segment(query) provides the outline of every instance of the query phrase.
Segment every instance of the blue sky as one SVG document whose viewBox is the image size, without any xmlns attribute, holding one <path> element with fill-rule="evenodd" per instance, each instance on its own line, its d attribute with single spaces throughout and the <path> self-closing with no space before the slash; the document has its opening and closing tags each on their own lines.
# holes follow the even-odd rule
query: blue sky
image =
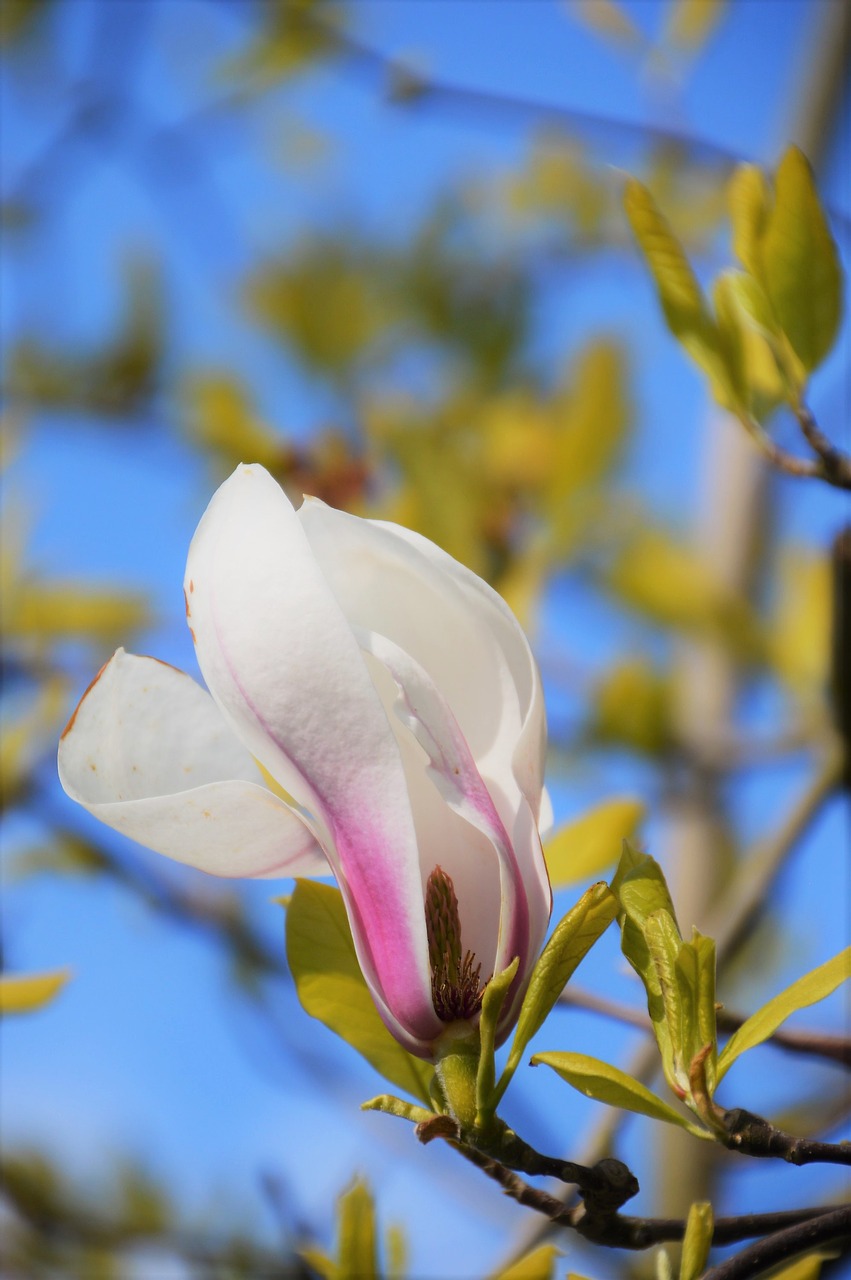
<svg viewBox="0 0 851 1280">
<path fill-rule="evenodd" d="M 272 1227 L 258 1190 L 258 1171 L 280 1173 L 307 1218 L 325 1230 L 329 1204 L 358 1168 L 377 1188 L 382 1222 L 403 1221 L 412 1240 L 414 1277 L 460 1280 L 493 1265 L 525 1214 L 437 1144 L 420 1151 L 403 1124 L 356 1109 L 381 1086 L 373 1073 L 300 1011 L 291 989 L 276 990 L 283 1041 L 328 1061 L 331 1083 L 281 1047 L 232 994 L 214 946 L 172 928 L 117 889 L 92 890 L 84 881 L 43 879 L 5 886 L 5 935 L 16 969 L 72 965 L 76 979 L 50 1012 L 3 1029 L 2 1115 L 5 1142 L 42 1142 L 89 1176 L 106 1174 L 112 1156 L 129 1148 L 170 1181 L 191 1213 L 217 1209 Z M 9 250 L 0 275 L 0 322 L 5 343 L 36 323 L 57 340 L 101 337 L 116 317 L 116 265 L 151 242 L 166 248 L 170 342 L 176 362 L 238 361 L 269 418 L 293 434 L 307 434 L 335 404 L 327 389 L 310 384 L 235 307 L 236 286 L 255 246 L 275 249 L 303 230 L 347 217 L 389 238 L 399 236 L 445 185 L 518 162 L 530 137 L 527 124 L 421 107 L 402 112 L 387 105 L 366 79 L 331 67 L 279 93 L 280 103 L 335 139 L 332 161 L 308 178 L 281 165 L 273 179 L 251 159 L 255 142 L 277 147 L 275 99 L 227 130 L 202 119 L 195 130 L 218 199 L 181 194 L 179 173 L 170 204 L 132 177 L 145 138 L 135 121 L 120 122 L 116 146 L 85 166 L 86 181 L 65 178 L 58 221 L 37 254 Z M 656 80 L 633 59 L 588 32 L 556 0 L 361 1 L 356 7 L 358 33 L 379 49 L 420 60 L 435 77 L 624 122 L 625 128 L 578 125 L 580 138 L 616 172 L 641 160 L 633 126 L 674 127 L 746 158 L 773 163 L 784 147 L 806 47 L 824 6 L 809 0 L 746 0 L 736 5 L 680 85 Z M 194 671 L 180 588 L 187 545 L 214 486 L 213 478 L 174 429 L 174 407 L 163 402 L 146 432 L 111 429 L 57 415 L 36 420 L 7 476 L 7 493 L 33 506 L 31 561 L 51 573 L 125 582 L 150 591 L 158 619 L 139 647 Z M 632 454 L 633 474 L 662 513 L 686 522 L 699 464 L 699 429 L 706 418 L 702 387 L 663 329 L 639 263 L 618 258 L 544 290 L 536 350 L 546 362 L 600 328 L 634 335 L 636 309 L 646 317 L 633 371 L 639 428 Z M 151 6 L 149 35 L 134 71 L 133 92 L 148 119 L 168 126 L 216 92 L 215 65 L 240 37 L 240 8 L 171 0 Z M 16 190 L 22 173 L 69 110 L 62 86 L 85 59 L 96 9 L 89 0 L 59 5 L 63 48 L 53 91 L 6 70 L 1 82 L 3 191 Z M 780 885 L 781 900 L 820 926 L 789 933 L 782 981 L 825 958 L 847 925 L 836 865 L 846 835 L 836 806 L 811 835 L 825 871 L 816 878 L 813 858 L 796 860 Z M 598 1110 L 539 1073 L 526 1073 L 508 1110 L 533 1141 L 569 1143 L 592 1122 Z M 796 537 L 823 543 L 842 516 L 838 497 L 784 482 L 777 484 L 776 519 Z M 645 788 L 648 774 L 626 761 L 606 775 L 593 762 L 556 788 L 558 819 L 612 788 Z M 594 613 L 575 624 L 569 583 L 547 613 L 547 627 L 589 668 L 598 658 L 598 627 L 617 619 Z M 604 1056 L 622 1054 L 631 1036 L 583 1014 L 557 1015 L 553 1029 L 571 1046 Z M 799 1194 L 799 1172 L 743 1169 L 735 1195 L 755 1206 Z M 847 401 L 847 341 L 817 380 L 813 405 L 833 426 Z M 638 1001 L 612 937 L 606 937 L 581 980 Z M 767 807 L 801 783 L 797 767 L 736 799 L 744 827 L 758 829 Z M 829 203 L 849 219 L 848 130 L 832 151 L 824 186 Z M 281 918 L 264 883 L 244 890 L 270 938 L 282 937 Z M 779 1105 L 789 1096 L 789 1077 L 780 1070 L 742 1087 Z M 646 34 L 658 32 L 666 6 L 647 0 L 628 9 Z M 52 783 L 52 810 L 85 831 L 86 823 Z M 831 1175 L 806 1173 L 807 1195 L 826 1194 Z M 646 1131 L 633 1124 L 627 1133 L 627 1159 Z M 598 1257 L 594 1276 L 615 1275 L 613 1260 Z M 813 1025 L 827 1018 L 836 1001 L 806 1018 Z M 120 74 L 121 26 L 111 36 Z M 548 1030 L 535 1046 L 554 1047 Z"/>
</svg>

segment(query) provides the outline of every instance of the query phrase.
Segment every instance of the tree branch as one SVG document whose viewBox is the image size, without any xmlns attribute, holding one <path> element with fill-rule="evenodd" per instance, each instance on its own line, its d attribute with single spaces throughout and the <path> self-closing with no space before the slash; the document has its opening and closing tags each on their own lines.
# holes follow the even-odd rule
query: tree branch
<svg viewBox="0 0 851 1280">
<path fill-rule="evenodd" d="M 777 1030 L 765 1043 L 789 1052 L 816 1057 L 851 1068 L 851 1038 L 823 1033 L 813 1030 Z M 578 1008 L 626 1023 L 650 1034 L 652 1029 L 646 1013 L 629 1005 L 608 999 L 571 985 L 564 990 L 558 1001 L 560 1005 Z M 718 1008 L 716 1015 L 717 1028 L 723 1034 L 731 1034 L 739 1029 L 746 1020 L 745 1016 Z"/>
<path fill-rule="evenodd" d="M 468 1144 L 442 1135 L 470 1162 L 499 1184 L 505 1193 L 519 1203 L 547 1217 L 553 1225 L 571 1229 L 590 1242 L 607 1247 L 639 1251 L 661 1243 L 682 1241 L 686 1224 L 683 1219 L 662 1219 L 622 1216 L 616 1211 L 591 1210 L 587 1203 L 567 1207 L 558 1199 L 546 1192 L 527 1183 L 506 1164 Z M 745 1214 L 716 1220 L 712 1240 L 714 1245 L 728 1245 L 766 1234 L 771 1238 L 801 1230 L 835 1217 L 837 1212 L 832 1205 L 760 1214 Z M 832 1225 L 826 1235 L 832 1239 L 837 1230 Z"/>
<path fill-rule="evenodd" d="M 826 1212 L 809 1220 L 777 1231 L 748 1247 L 732 1258 L 704 1272 L 702 1280 L 748 1280 L 778 1263 L 823 1246 L 851 1239 L 851 1205 Z"/>
<path fill-rule="evenodd" d="M 851 1142 L 830 1143 L 798 1137 L 777 1128 L 763 1118 L 740 1107 L 724 1112 L 724 1121 L 729 1136 L 725 1143 L 728 1148 L 744 1155 L 760 1158 L 781 1158 L 794 1165 L 817 1163 L 829 1163 L 851 1166 Z"/>
<path fill-rule="evenodd" d="M 851 489 L 851 458 L 836 447 L 820 429 L 812 413 L 806 405 L 800 403 L 794 408 L 795 415 L 803 435 L 813 450 L 821 460 L 825 474 L 825 478 L 830 483 L 844 489 Z"/>
</svg>

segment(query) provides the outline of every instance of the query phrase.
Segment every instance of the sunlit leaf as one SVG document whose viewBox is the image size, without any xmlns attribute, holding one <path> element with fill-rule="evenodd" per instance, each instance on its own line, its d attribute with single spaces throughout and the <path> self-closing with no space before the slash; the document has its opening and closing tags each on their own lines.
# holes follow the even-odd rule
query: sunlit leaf
<svg viewBox="0 0 851 1280">
<path fill-rule="evenodd" d="M 677 1063 L 658 966 L 664 963 L 672 978 L 680 938 L 674 908 L 662 870 L 654 859 L 636 849 L 625 840 L 622 856 L 611 886 L 622 907 L 619 918 L 622 952 L 644 983 L 648 1008 L 668 1082 L 676 1082 Z M 655 957 L 652 953 L 645 930 L 646 923 L 652 915 L 665 922 L 660 928 Z"/>
<path fill-rule="evenodd" d="M 11 593 L 6 596 L 2 627 L 3 637 L 10 641 L 26 640 L 53 642 L 81 639 L 104 644 L 126 639 L 130 632 L 142 626 L 148 619 L 148 612 L 141 594 L 103 589 L 95 589 L 82 582 L 78 584 L 26 578 L 16 583 Z"/>
<path fill-rule="evenodd" d="M 747 164 L 737 167 L 728 183 L 727 196 L 732 228 L 733 251 L 752 279 L 760 282 L 762 275 L 761 242 L 771 205 L 771 194 L 764 175 L 758 166 Z"/>
<path fill-rule="evenodd" d="M 55 741 L 65 709 L 65 684 L 61 677 L 49 676 L 28 703 L 16 711 L 4 706 L 0 731 L 0 805 L 5 806 L 15 802 L 23 792 L 34 768 L 45 752 L 55 748 Z"/>
<path fill-rule="evenodd" d="M 493 1275 L 490 1280 L 551 1280 L 557 1257 L 561 1256 L 559 1249 L 549 1243 L 537 1247 L 506 1268 Z"/>
<path fill-rule="evenodd" d="M 358 1179 L 349 1190 L 342 1195 L 338 1202 L 338 1280 L 378 1280 L 376 1249 L 376 1231 L 374 1203 L 368 1187 L 362 1180 Z"/>
<path fill-rule="evenodd" d="M 233 378 L 217 373 L 194 375 L 187 379 L 183 391 L 188 430 L 201 446 L 223 455 L 229 466 L 248 458 L 274 470 L 279 466 L 287 451 L 287 442 L 280 436 L 256 413 L 246 388 Z"/>
<path fill-rule="evenodd" d="M 519 965 L 519 956 L 515 958 L 508 967 L 489 981 L 484 990 L 479 1026 L 481 1044 L 476 1084 L 477 1124 L 484 1126 L 492 1113 L 495 1079 L 494 1050 L 497 1026 L 502 1007 Z"/>
<path fill-rule="evenodd" d="M 828 678 L 832 611 L 832 590 L 830 564 L 826 555 L 805 551 L 799 548 L 787 550 L 780 559 L 778 593 L 768 633 L 770 659 L 779 675 L 792 690 L 803 696 L 818 696 L 823 693 Z"/>
<path fill-rule="evenodd" d="M 780 333 L 769 302 L 761 287 L 753 277 L 737 272 L 722 272 L 713 284 L 713 298 L 719 330 L 726 349 L 731 378 L 736 388 L 737 396 L 750 414 L 758 421 L 763 421 L 789 396 L 788 381 L 781 369 L 788 367 L 783 345 L 785 341 Z"/>
<path fill-rule="evenodd" d="M 408 1250 L 406 1234 L 401 1226 L 391 1224 L 387 1229 L 385 1237 L 385 1247 L 387 1280 L 404 1280 L 408 1267 Z"/>
<path fill-rule="evenodd" d="M 0 48 L 4 48 L 26 36 L 51 5 L 54 0 L 3 0 L 0 10 Z"/>
<path fill-rule="evenodd" d="M 259 92 L 306 70 L 314 63 L 333 54 L 337 48 L 337 31 L 343 20 L 345 6 L 333 0 L 267 0 L 261 7 L 262 25 L 260 31 L 239 55 L 228 59 L 219 67 L 219 79 L 242 81 Z"/>
<path fill-rule="evenodd" d="M 719 1082 L 739 1056 L 769 1038 L 780 1025 L 794 1012 L 824 999 L 851 976 L 851 946 L 797 980 L 754 1013 L 731 1037 L 718 1058 L 717 1078 Z"/>
<path fill-rule="evenodd" d="M 287 957 L 299 998 L 305 1010 L 348 1042 L 386 1079 L 429 1105 L 429 1087 L 433 1074 L 432 1068 L 406 1051 L 389 1033 L 380 1019 L 359 967 L 341 895 L 337 888 L 307 880 L 298 880 L 286 916 Z"/>
<path fill-rule="evenodd" d="M 649 527 L 639 529 L 614 560 L 608 576 L 608 586 L 630 606 L 663 625 L 691 632 L 709 632 L 724 637 L 734 648 L 752 654 L 761 642 L 755 617 L 745 601 L 719 580 L 703 556 L 662 529 Z"/>
<path fill-rule="evenodd" d="M 637 27 L 625 6 L 613 0 L 568 0 L 567 6 L 570 13 L 586 26 L 601 36 L 621 46 L 637 50 L 647 43 L 642 31 Z"/>
<path fill-rule="evenodd" d="M 842 275 L 836 248 L 820 203 L 809 164 L 798 148 L 792 147 L 784 154 L 775 177 L 775 200 L 760 244 L 765 286 L 778 320 L 805 369 L 812 372 L 830 351 L 836 336 L 842 311 Z"/>
<path fill-rule="evenodd" d="M 672 690 L 669 676 L 658 672 L 644 659 L 636 657 L 615 664 L 608 668 L 593 690 L 591 702 L 590 733 L 597 739 L 605 743 L 623 744 L 632 750 L 652 755 L 662 752 L 671 740 Z"/>
<path fill-rule="evenodd" d="M 601 802 L 571 821 L 561 826 L 545 843 L 544 851 L 551 884 L 556 889 L 599 874 L 616 861 L 620 855 L 623 839 L 633 837 L 646 809 L 641 801 L 630 797 L 619 797 Z"/>
<path fill-rule="evenodd" d="M 722 404 L 732 407 L 736 402 L 735 391 L 718 330 L 699 285 L 680 243 L 647 188 L 632 178 L 627 184 L 625 194 L 625 209 L 637 241 L 652 275 L 668 327 L 692 358 L 708 376 L 713 393 Z"/>
<path fill-rule="evenodd" d="M 709 1255 L 714 1227 L 714 1216 L 711 1203 L 707 1202 L 693 1203 L 689 1211 L 684 1239 L 683 1239 L 679 1280 L 698 1280 L 703 1273 Z"/>
<path fill-rule="evenodd" d="M 497 1100 L 502 1096 L 531 1039 L 540 1029 L 578 965 L 616 916 L 618 902 L 605 883 L 599 883 L 590 887 L 579 901 L 559 922 L 534 968 L 520 1012 L 509 1056 L 497 1089 Z"/>
<path fill-rule="evenodd" d="M 39 974 L 0 974 L 0 1015 L 31 1012 L 38 1009 L 52 1001 L 65 985 L 70 977 L 70 970 L 65 969 Z"/>
<path fill-rule="evenodd" d="M 611 342 L 596 341 L 585 345 L 574 361 L 569 382 L 557 397 L 554 406 L 556 437 L 547 489 L 548 508 L 554 512 L 575 491 L 602 478 L 615 462 L 624 439 L 630 412 L 626 397 L 624 359 L 621 350 Z"/>
<path fill-rule="evenodd" d="M 548 1052 L 533 1055 L 532 1065 L 547 1065 L 576 1090 L 600 1102 L 682 1127 L 696 1136 L 707 1137 L 707 1133 L 655 1095 L 640 1082 L 614 1066 L 587 1055 L 569 1052 Z"/>
<path fill-rule="evenodd" d="M 728 0 L 670 0 L 665 27 L 664 40 L 669 44 L 693 54 L 701 50 L 718 25 L 727 7 Z"/>
</svg>

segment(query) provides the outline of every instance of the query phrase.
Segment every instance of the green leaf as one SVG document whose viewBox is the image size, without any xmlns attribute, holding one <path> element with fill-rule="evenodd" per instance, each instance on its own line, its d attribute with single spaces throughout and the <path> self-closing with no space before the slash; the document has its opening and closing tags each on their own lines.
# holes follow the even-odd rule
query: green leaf
<svg viewBox="0 0 851 1280">
<path fill-rule="evenodd" d="M 707 1201 L 691 1204 L 688 1216 L 682 1248 L 680 1272 L 680 1280 L 698 1280 L 704 1270 L 711 1246 L 714 1227 L 714 1216 L 711 1204 Z"/>
<path fill-rule="evenodd" d="M 69 979 L 71 971 L 64 969 L 38 974 L 11 975 L 7 974 L 0 975 L 0 1015 L 35 1011 L 53 1000 Z"/>
<path fill-rule="evenodd" d="M 612 1065 L 587 1055 L 569 1052 L 546 1052 L 532 1057 L 532 1065 L 547 1065 L 576 1090 L 593 1099 L 639 1114 L 680 1126 L 696 1136 L 709 1139 L 709 1134 L 676 1111 L 637 1080 Z"/>
<path fill-rule="evenodd" d="M 494 1106 L 503 1095 L 529 1042 L 541 1027 L 576 968 L 617 914 L 617 901 L 607 885 L 601 882 L 590 887 L 579 901 L 559 922 L 533 970 L 519 1016 L 513 1042 L 505 1068 L 496 1090 Z"/>
<path fill-rule="evenodd" d="M 420 1107 L 387 1094 L 377 1096 L 361 1104 L 360 1109 L 364 1111 L 376 1111 L 406 1120 L 417 1125 L 433 1119 L 435 1114 L 432 1110 Z"/>
<path fill-rule="evenodd" d="M 299 998 L 305 1010 L 348 1042 L 386 1079 L 429 1105 L 429 1087 L 434 1074 L 431 1066 L 410 1054 L 394 1039 L 381 1020 L 359 967 L 340 891 L 335 887 L 298 879 L 286 917 L 287 957 Z"/>
<path fill-rule="evenodd" d="M 757 1011 L 734 1033 L 719 1056 L 716 1079 L 721 1080 L 736 1059 L 743 1053 L 768 1039 L 793 1012 L 823 1000 L 851 976 L 851 946 L 803 976 L 769 1001 Z"/>
<path fill-rule="evenodd" d="M 637 241 L 652 275 L 668 328 L 692 358 L 708 376 L 713 393 L 721 403 L 730 406 L 735 400 L 734 390 L 718 330 L 699 285 L 680 243 L 646 187 L 633 178 L 626 185 L 624 203 L 626 213 Z"/>
<path fill-rule="evenodd" d="M 648 1008 L 661 1055 L 666 1078 L 672 1085 L 675 1080 L 675 1064 L 673 1043 L 668 1025 L 659 974 L 645 935 L 645 925 L 648 918 L 662 912 L 676 925 L 674 909 L 661 868 L 650 856 L 640 852 L 625 841 L 622 857 L 612 883 L 612 890 L 619 899 L 622 910 L 619 917 L 622 952 L 644 983 Z"/>
<path fill-rule="evenodd" d="M 814 370 L 831 350 L 840 323 L 842 308 L 842 275 L 835 244 L 819 201 L 811 169 L 804 155 L 794 146 L 784 154 L 775 176 L 775 201 L 761 241 L 764 284 L 780 325 L 807 372 Z"/>
<path fill-rule="evenodd" d="M 519 966 L 519 956 L 509 966 L 486 985 L 483 996 L 479 1027 L 481 1045 L 476 1084 L 477 1126 L 486 1127 L 493 1113 L 495 1084 L 495 1066 L 494 1055 L 497 1024 L 504 1001 Z"/>
<path fill-rule="evenodd" d="M 378 1280 L 376 1248 L 375 1212 L 372 1197 L 366 1184 L 358 1178 L 349 1190 L 342 1195 L 338 1202 L 338 1280 Z"/>
<path fill-rule="evenodd" d="M 598 874 L 615 862 L 620 852 L 623 839 L 633 836 L 645 812 L 642 802 L 631 797 L 620 797 L 599 803 L 563 826 L 547 840 L 544 850 L 550 880 L 554 890 Z"/>
<path fill-rule="evenodd" d="M 741 165 L 734 171 L 727 188 L 728 205 L 731 217 L 733 250 L 737 258 L 750 274 L 758 280 L 762 278 L 762 264 L 760 244 L 770 209 L 771 197 L 767 182 L 761 170 L 756 165 Z"/>
<path fill-rule="evenodd" d="M 391 1224 L 387 1229 L 385 1237 L 385 1250 L 387 1261 L 387 1280 L 403 1280 L 407 1271 L 408 1255 L 407 1241 L 404 1229 L 398 1225 Z"/>
<path fill-rule="evenodd" d="M 561 1255 L 560 1250 L 553 1245 L 545 1244 L 538 1247 L 526 1254 L 508 1267 L 493 1275 L 492 1280 L 551 1280 L 556 1259 Z"/>
<path fill-rule="evenodd" d="M 338 1280 L 339 1273 L 336 1263 L 323 1252 L 314 1246 L 304 1246 L 299 1249 L 299 1256 L 324 1280 Z"/>
<path fill-rule="evenodd" d="M 690 1017 L 691 993 L 687 984 L 682 981 L 683 975 L 677 971 L 677 961 L 682 942 L 676 925 L 668 911 L 660 910 L 648 915 L 642 927 L 656 979 L 651 1000 L 651 986 L 647 987 L 649 1011 L 669 1084 L 676 1090 L 688 1091 L 688 1070 L 691 1021 Z"/>
<path fill-rule="evenodd" d="M 718 326 L 727 351 L 731 374 L 739 397 L 749 413 L 758 421 L 762 421 L 782 402 L 789 397 L 790 389 L 799 383 L 794 374 L 794 365 L 798 363 L 788 352 L 788 343 L 779 327 L 766 294 L 755 278 L 740 272 L 728 271 L 720 274 L 714 282 L 713 295 Z"/>
<path fill-rule="evenodd" d="M 715 996 L 716 962 L 715 941 L 694 930 L 692 942 L 683 944 L 677 963 L 678 969 L 688 974 L 688 981 L 693 994 L 694 1003 L 691 1010 L 692 1044 L 690 1051 L 691 1059 L 708 1044 L 714 1047 L 706 1062 L 706 1078 L 710 1091 L 714 1092 L 716 1079 L 717 1059 L 716 1001 Z"/>
</svg>

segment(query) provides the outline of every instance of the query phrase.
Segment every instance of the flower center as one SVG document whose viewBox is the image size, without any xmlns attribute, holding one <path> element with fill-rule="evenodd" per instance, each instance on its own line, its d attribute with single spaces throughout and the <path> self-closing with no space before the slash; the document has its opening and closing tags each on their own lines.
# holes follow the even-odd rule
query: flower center
<svg viewBox="0 0 851 1280">
<path fill-rule="evenodd" d="M 486 983 L 481 982 L 481 963 L 476 964 L 476 955 L 469 950 L 462 955 L 460 922 L 457 899 L 452 879 L 437 865 L 429 877 L 426 888 L 425 910 L 432 982 L 432 995 L 435 1011 L 441 1020 L 448 1023 L 469 1019 L 479 1012 Z"/>
</svg>

